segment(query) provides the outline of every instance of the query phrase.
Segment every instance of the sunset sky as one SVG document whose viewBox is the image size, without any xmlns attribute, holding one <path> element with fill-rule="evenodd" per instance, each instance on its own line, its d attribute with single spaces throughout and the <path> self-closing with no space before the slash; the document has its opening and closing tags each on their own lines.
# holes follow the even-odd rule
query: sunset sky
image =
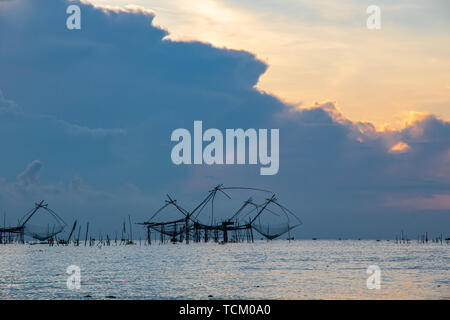
<svg viewBox="0 0 450 320">
<path fill-rule="evenodd" d="M 450 120 L 450 21 L 449 17 L 450 3 L 444 0 L 422 1 L 387 1 L 349 0 L 341 1 L 323 0 L 319 1 L 293 0 L 267 1 L 201 0 L 190 3 L 180 0 L 93 0 L 94 3 L 116 6 L 137 5 L 153 10 L 157 14 L 153 23 L 169 30 L 168 38 L 175 40 L 196 40 L 209 42 L 216 46 L 250 51 L 269 65 L 268 71 L 259 79 L 257 87 L 278 97 L 284 101 L 301 106 L 312 106 L 315 102 L 334 101 L 346 116 L 355 121 L 370 121 L 380 129 L 387 125 L 398 128 L 403 126 L 411 111 L 434 114 Z M 366 8 L 373 3 L 381 8 L 381 30 L 368 30 L 366 26 Z"/>
<path fill-rule="evenodd" d="M 316 237 L 391 238 L 402 230 L 415 236 L 426 231 L 448 234 L 450 225 L 450 25 L 448 1 L 258 1 L 168 1 L 133 0 L 134 8 L 98 7 L 86 2 L 59 0 L 8 0 L 0 3 L 0 214 L 6 213 L 7 222 L 12 225 L 37 201 L 44 199 L 68 221 L 90 222 L 94 232 L 115 230 L 129 214 L 136 221 L 144 221 L 162 204 L 167 192 L 189 208 L 209 190 L 218 184 L 258 187 L 275 191 L 280 202 L 298 214 L 304 223 L 295 236 L 306 238 Z M 201 120 L 204 127 L 222 130 L 238 128 L 279 129 L 280 145 L 279 171 L 275 176 L 260 176 L 260 165 L 175 165 L 171 160 L 171 134 L 177 127 L 191 130 L 195 120 Z M 81 30 L 68 30 L 66 9 L 73 2 L 81 7 Z M 375 3 L 381 7 L 381 30 L 368 30 L 366 7 Z M 130 2 L 122 0 L 95 0 L 97 5 L 125 6 Z"/>
</svg>

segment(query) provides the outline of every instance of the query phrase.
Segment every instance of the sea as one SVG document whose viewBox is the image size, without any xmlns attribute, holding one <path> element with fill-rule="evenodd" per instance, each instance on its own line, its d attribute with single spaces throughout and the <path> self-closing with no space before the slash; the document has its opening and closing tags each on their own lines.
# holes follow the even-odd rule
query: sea
<svg viewBox="0 0 450 320">
<path fill-rule="evenodd" d="M 358 240 L 284 240 L 262 241 L 251 243 L 206 243 L 148 244 L 143 241 L 135 241 L 135 245 L 88 245 L 72 246 L 36 244 L 0 244 L 0 299 L 450 299 L 450 245 L 445 243 L 420 243 L 416 241 L 401 244 L 394 241 Z"/>
</svg>

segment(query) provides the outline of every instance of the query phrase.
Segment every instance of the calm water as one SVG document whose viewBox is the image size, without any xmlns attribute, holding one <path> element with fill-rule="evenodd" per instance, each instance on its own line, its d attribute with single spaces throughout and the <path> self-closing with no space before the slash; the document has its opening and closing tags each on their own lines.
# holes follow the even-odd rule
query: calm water
<svg viewBox="0 0 450 320">
<path fill-rule="evenodd" d="M 259 241 L 252 244 L 245 243 L 221 245 L 212 243 L 140 246 L 85 247 L 32 245 L 0 245 L 0 299 L 85 299 L 86 294 L 95 299 L 103 299 L 107 296 L 114 296 L 121 299 L 207 299 L 210 294 L 215 299 L 450 299 L 450 244 L 397 244 L 393 242 L 359 241 L 280 241 L 271 242 Z M 69 265 L 78 265 L 81 269 L 81 289 L 72 291 L 66 288 L 67 277 L 66 270 Z M 368 290 L 366 284 L 368 265 L 378 265 L 381 269 L 381 290 Z"/>
</svg>

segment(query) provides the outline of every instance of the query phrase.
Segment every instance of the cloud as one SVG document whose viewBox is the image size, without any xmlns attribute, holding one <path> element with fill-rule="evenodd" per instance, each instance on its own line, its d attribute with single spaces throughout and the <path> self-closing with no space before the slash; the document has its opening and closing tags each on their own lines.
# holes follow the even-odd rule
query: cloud
<svg viewBox="0 0 450 320">
<path fill-rule="evenodd" d="M 16 0 L 0 11 L 0 107 L 0 148 L 2 155 L 0 174 L 0 204 L 13 212 L 20 212 L 25 204 L 45 199 L 69 220 L 77 217 L 101 226 L 105 230 L 114 230 L 127 214 L 142 220 L 158 207 L 166 192 L 175 195 L 181 202 L 196 195 L 201 196 L 215 184 L 258 186 L 276 191 L 279 199 L 300 216 L 305 224 L 297 235 L 305 237 L 318 236 L 329 237 L 344 236 L 367 237 L 390 236 L 406 225 L 413 231 L 446 231 L 435 226 L 449 226 L 449 215 L 444 213 L 447 202 L 426 208 L 439 211 L 436 215 L 413 223 L 403 217 L 420 213 L 424 206 L 415 209 L 415 201 L 402 200 L 401 205 L 392 205 L 392 199 L 447 199 L 450 182 L 450 123 L 430 115 L 411 118 L 401 130 L 377 131 L 372 123 L 350 121 L 340 110 L 335 102 L 328 101 L 309 107 L 297 108 L 282 102 L 275 97 L 255 89 L 258 80 L 268 67 L 248 52 L 219 48 L 200 42 L 180 42 L 167 40 L 167 31 L 153 25 L 154 13 L 136 7 L 118 10 L 81 3 L 82 30 L 67 30 L 65 9 L 69 2 L 58 0 L 44 1 Z M 280 169 L 278 175 L 261 177 L 257 166 L 174 166 L 170 159 L 170 133 L 178 127 L 192 129 L 194 120 L 202 120 L 205 128 L 280 128 Z M 409 152 L 389 152 L 397 149 Z"/>
<path fill-rule="evenodd" d="M 450 206 L 450 193 L 444 194 L 437 193 L 427 197 L 421 196 L 406 198 L 390 198 L 386 200 L 386 205 L 395 207 L 400 208 L 409 208 L 413 207 L 417 210 L 421 210 L 429 212 L 436 211 L 441 211 L 445 212 L 449 210 Z"/>
<path fill-rule="evenodd" d="M 402 153 L 406 152 L 410 149 L 409 145 L 405 143 L 400 141 L 398 143 L 391 147 L 389 151 L 392 153 Z"/>
<path fill-rule="evenodd" d="M 146 10 L 110 10 L 85 4 L 81 5 L 83 23 L 80 31 L 67 30 L 65 24 L 65 1 L 58 1 L 54 4 L 30 3 L 24 0 L 17 0 L 17 5 L 1 12 L 0 37 L 5 40 L 0 56 L 0 61 L 10 61 L 3 65 L 3 75 L 0 79 L 0 86 L 8 96 L 15 97 L 17 103 L 27 112 L 44 114 L 84 126 L 103 127 L 106 122 L 115 127 L 134 125 L 149 117 L 164 117 L 168 121 L 174 120 L 179 112 L 184 112 L 188 109 L 192 117 L 201 117 L 213 105 L 220 103 L 224 108 L 218 117 L 232 113 L 241 105 L 245 105 L 247 100 L 258 94 L 253 88 L 259 77 L 266 70 L 266 65 L 247 52 L 214 48 L 210 45 L 198 42 L 175 42 L 162 40 L 168 32 L 151 25 L 154 15 Z M 19 64 L 23 64 L 20 77 L 15 76 Z M 12 38 L 12 30 L 22 33 L 20 37 Z M 164 114 L 165 106 L 170 106 L 172 114 Z M 28 95 L 20 94 L 23 88 L 27 88 Z M 26 3 L 28 10 L 18 10 Z"/>
<path fill-rule="evenodd" d="M 33 160 L 27 167 L 23 172 L 19 174 L 17 178 L 20 184 L 24 186 L 27 186 L 33 184 L 37 184 L 38 182 L 42 167 L 41 161 L 37 160 Z"/>
<path fill-rule="evenodd" d="M 20 110 L 15 102 L 10 100 L 7 100 L 4 96 L 1 90 L 0 91 L 0 114 L 13 113 L 20 113 L 21 110 Z"/>
</svg>

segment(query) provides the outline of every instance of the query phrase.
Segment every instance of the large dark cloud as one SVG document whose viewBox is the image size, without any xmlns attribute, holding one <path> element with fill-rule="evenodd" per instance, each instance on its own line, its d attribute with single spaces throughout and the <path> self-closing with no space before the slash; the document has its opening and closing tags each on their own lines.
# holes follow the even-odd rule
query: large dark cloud
<svg viewBox="0 0 450 320">
<path fill-rule="evenodd" d="M 372 124 L 349 121 L 331 102 L 300 109 L 285 105 L 276 98 L 253 88 L 267 66 L 248 52 L 217 48 L 201 42 L 175 42 L 164 39 L 168 32 L 152 25 L 153 13 L 142 9 L 108 10 L 81 3 L 82 30 L 67 30 L 66 23 L 68 2 L 61 0 L 14 0 L 0 4 L 0 148 L 1 152 L 0 205 L 16 214 L 40 198 L 45 198 L 67 217 L 75 216 L 103 225 L 104 231 L 112 230 L 128 213 L 141 220 L 156 208 L 162 195 L 169 191 L 187 198 L 218 183 L 267 187 L 279 193 L 279 199 L 299 214 L 306 224 L 297 235 L 329 237 L 343 236 L 364 237 L 392 236 L 397 230 L 448 232 L 450 185 L 450 124 L 431 115 L 417 118 L 401 130 L 377 132 Z M 229 128 L 280 128 L 280 172 L 274 176 L 259 176 L 259 166 L 174 166 L 170 159 L 170 133 L 180 127 L 191 129 L 194 120 L 203 120 L 204 127 Z M 403 150 L 391 149 L 400 142 L 409 147 Z"/>
</svg>

